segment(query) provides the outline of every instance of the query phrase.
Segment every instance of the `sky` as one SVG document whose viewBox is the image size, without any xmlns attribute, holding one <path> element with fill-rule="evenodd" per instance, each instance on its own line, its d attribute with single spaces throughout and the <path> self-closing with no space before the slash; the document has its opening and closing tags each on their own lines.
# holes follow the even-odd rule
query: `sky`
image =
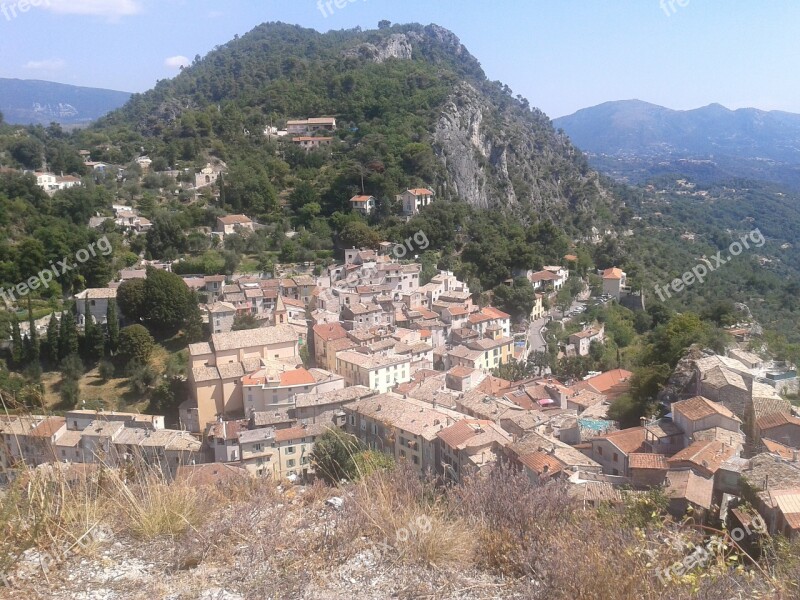
<svg viewBox="0 0 800 600">
<path fill-rule="evenodd" d="M 717 102 L 731 108 L 751 107 L 800 113 L 800 2 L 796 0 L 437 0 L 336 0 L 327 7 L 318 0 L 0 0 L 0 77 L 34 79 L 135 92 L 147 91 L 159 80 L 175 76 L 182 65 L 266 21 L 282 21 L 324 31 L 357 27 L 374 28 L 382 18 L 397 23 L 435 23 L 453 31 L 482 65 L 489 79 L 502 81 L 553 118 L 607 101 L 636 98 L 675 109 L 691 109 Z"/>
</svg>

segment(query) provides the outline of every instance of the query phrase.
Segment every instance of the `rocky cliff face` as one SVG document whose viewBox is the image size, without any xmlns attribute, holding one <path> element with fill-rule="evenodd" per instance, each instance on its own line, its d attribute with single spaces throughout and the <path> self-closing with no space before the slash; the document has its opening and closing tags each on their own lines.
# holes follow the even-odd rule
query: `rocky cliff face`
<svg viewBox="0 0 800 600">
<path fill-rule="evenodd" d="M 603 192 L 596 175 L 570 160 L 576 153 L 565 137 L 558 135 L 542 113 L 533 111 L 506 95 L 500 103 L 466 81 L 456 89 L 443 109 L 433 136 L 437 151 L 447 170 L 457 194 L 472 205 L 481 208 L 506 207 L 521 203 L 541 209 L 563 210 L 571 207 L 576 209 L 587 200 L 573 193 L 575 187 L 592 188 L 592 195 Z"/>
<path fill-rule="evenodd" d="M 402 60 L 410 60 L 412 57 L 413 49 L 409 37 L 405 34 L 392 34 L 379 45 L 366 43 L 345 51 L 344 56 L 347 58 L 363 58 L 378 63 L 382 63 L 391 58 Z"/>
</svg>

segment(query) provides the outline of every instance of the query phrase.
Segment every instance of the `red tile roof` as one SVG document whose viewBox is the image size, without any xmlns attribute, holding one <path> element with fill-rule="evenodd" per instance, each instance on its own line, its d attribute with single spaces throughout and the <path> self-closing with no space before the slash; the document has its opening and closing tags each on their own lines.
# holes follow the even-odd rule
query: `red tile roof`
<svg viewBox="0 0 800 600">
<path fill-rule="evenodd" d="M 281 374 L 280 383 L 282 387 L 288 386 L 309 385 L 314 384 L 316 381 L 313 375 L 305 369 L 300 368 L 292 371 L 287 371 Z"/>
<path fill-rule="evenodd" d="M 345 338 L 347 337 L 347 331 L 338 323 L 332 323 L 328 324 L 318 324 L 313 327 L 313 332 L 326 342 L 328 341 Z"/>
<path fill-rule="evenodd" d="M 669 469 L 666 456 L 662 454 L 640 453 L 633 453 L 628 456 L 630 470 L 631 469 L 644 469 L 665 470 Z"/>
<path fill-rule="evenodd" d="M 518 460 L 524 465 L 539 475 L 545 475 L 549 477 L 563 470 L 566 465 L 556 457 L 546 452 L 540 451 L 522 454 L 518 456 Z"/>
<path fill-rule="evenodd" d="M 624 453 L 629 454 L 640 452 L 643 448 L 644 444 L 646 431 L 644 427 L 635 427 L 605 434 L 594 439 L 606 439 L 611 442 Z"/>
<path fill-rule="evenodd" d="M 623 273 L 621 269 L 615 267 L 604 270 L 603 275 L 603 279 L 621 280 L 623 276 Z"/>
<path fill-rule="evenodd" d="M 55 432 L 65 425 L 66 421 L 64 417 L 53 416 L 46 419 L 40 423 L 30 432 L 30 436 L 37 437 L 48 438 L 55 434 Z"/>
</svg>

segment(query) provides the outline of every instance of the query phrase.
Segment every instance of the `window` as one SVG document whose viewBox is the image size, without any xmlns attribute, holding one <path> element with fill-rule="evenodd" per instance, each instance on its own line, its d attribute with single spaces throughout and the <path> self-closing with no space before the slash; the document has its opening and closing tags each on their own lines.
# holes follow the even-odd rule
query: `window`
<svg viewBox="0 0 800 600">
<path fill-rule="evenodd" d="M 362 431 L 366 431 L 366 421 L 362 420 L 360 424 L 360 427 Z"/>
<path fill-rule="evenodd" d="M 603 454 L 603 449 L 602 447 L 598 447 L 598 453 L 601 457 Z"/>
<path fill-rule="evenodd" d="M 289 454 L 294 454 L 296 450 L 297 449 L 293 446 L 288 446 L 286 449 L 286 453 Z"/>
<path fill-rule="evenodd" d="M 613 453 L 613 462 L 618 462 L 618 455 L 617 453 Z"/>
<path fill-rule="evenodd" d="M 294 467 L 296 462 L 294 459 L 291 459 L 287 461 L 287 467 L 290 468 Z"/>
<path fill-rule="evenodd" d="M 355 425 L 355 417 L 354 415 L 350 415 L 349 417 L 349 421 L 350 425 Z"/>
<path fill-rule="evenodd" d="M 262 450 L 262 445 L 260 444 L 255 444 L 254 447 L 254 451 L 259 452 Z"/>
</svg>

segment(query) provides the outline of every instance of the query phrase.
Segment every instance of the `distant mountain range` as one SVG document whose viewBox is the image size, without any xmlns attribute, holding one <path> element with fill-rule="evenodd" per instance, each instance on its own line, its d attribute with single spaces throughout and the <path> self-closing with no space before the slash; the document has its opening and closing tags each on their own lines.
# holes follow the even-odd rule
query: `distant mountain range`
<svg viewBox="0 0 800 600">
<path fill-rule="evenodd" d="M 130 97 L 131 93 L 94 88 L 80 87 L 58 83 L 35 80 L 6 79 L 0 78 L 0 109 L 6 122 L 14 124 L 39 124 L 48 125 L 52 122 L 57 122 L 63 125 L 80 125 L 89 123 L 125 104 Z"/>
<path fill-rule="evenodd" d="M 713 180 L 732 177 L 751 177 L 800 186 L 800 115 L 777 111 L 763 111 L 751 108 L 730 110 L 718 104 L 687 111 L 678 111 L 637 100 L 606 102 L 553 121 L 555 127 L 563 129 L 578 147 L 588 153 L 595 166 L 613 176 L 633 181 L 640 181 L 650 176 L 673 172 L 701 171 L 704 177 Z"/>
</svg>

